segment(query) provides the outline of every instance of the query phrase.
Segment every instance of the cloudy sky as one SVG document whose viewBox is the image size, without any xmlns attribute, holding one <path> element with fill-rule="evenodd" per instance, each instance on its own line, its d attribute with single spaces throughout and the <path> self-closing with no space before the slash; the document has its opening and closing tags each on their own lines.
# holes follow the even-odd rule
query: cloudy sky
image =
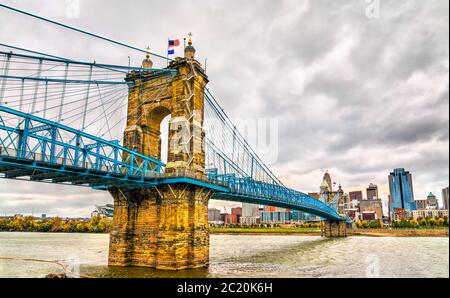
<svg viewBox="0 0 450 298">
<path fill-rule="evenodd" d="M 449 64 L 449 2 L 445 0 L 424 1 L 420 0 L 338 0 L 287 0 L 283 1 L 263 0 L 187 0 L 183 1 L 57 0 L 17 0 L 0 2 L 143 48 L 149 45 L 154 52 L 165 54 L 167 38 L 182 38 L 192 30 L 198 60 L 202 62 L 207 58 L 207 71 L 211 82 L 210 87 L 231 118 L 278 119 L 278 158 L 269 164 L 271 169 L 289 186 L 305 192 L 317 191 L 325 171 L 329 170 L 335 182 L 341 183 L 346 191 L 363 189 L 371 182 L 378 184 L 383 198 L 388 195 L 387 176 L 391 170 L 398 167 L 407 168 L 413 175 L 416 199 L 423 198 L 431 191 L 440 197 L 441 189 L 449 185 L 449 92 L 448 78 Z M 0 8 L 0 42 L 76 59 L 127 65 L 130 55 L 132 64 L 139 65 L 142 54 L 43 23 Z M 88 216 L 95 204 L 112 203 L 109 194 L 82 188 L 0 180 L 0 214 L 28 213 L 67 216 Z M 163 67 L 165 62 L 154 59 L 157 66 Z M 218 208 L 229 204 L 214 202 Z"/>
</svg>

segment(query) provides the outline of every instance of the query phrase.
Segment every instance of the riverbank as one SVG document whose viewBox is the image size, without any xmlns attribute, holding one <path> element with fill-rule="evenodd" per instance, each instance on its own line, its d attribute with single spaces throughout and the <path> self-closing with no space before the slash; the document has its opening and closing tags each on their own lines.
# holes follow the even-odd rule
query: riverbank
<svg viewBox="0 0 450 298">
<path fill-rule="evenodd" d="M 231 235 L 235 234 L 246 235 L 281 235 L 304 236 L 321 236 L 321 230 L 318 228 L 219 228 L 215 227 L 210 229 L 210 233 L 214 235 Z M 449 237 L 449 229 L 441 228 L 443 229 L 348 229 L 348 236 L 360 236 L 383 237 Z"/>
<path fill-rule="evenodd" d="M 383 237 L 449 237 L 449 229 L 364 229 L 358 229 L 350 232 L 352 236 L 362 236 Z"/>
<path fill-rule="evenodd" d="M 321 232 L 320 228 L 228 228 L 224 227 L 222 228 L 214 227 L 210 227 L 210 234 L 232 234 L 255 235 L 292 235 L 315 236 L 320 236 Z"/>
</svg>

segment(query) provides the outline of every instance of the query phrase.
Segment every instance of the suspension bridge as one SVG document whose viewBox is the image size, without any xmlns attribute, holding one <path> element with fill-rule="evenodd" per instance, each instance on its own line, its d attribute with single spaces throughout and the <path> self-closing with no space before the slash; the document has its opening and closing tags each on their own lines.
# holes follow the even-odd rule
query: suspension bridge
<svg viewBox="0 0 450 298">
<path fill-rule="evenodd" d="M 2 43 L 0 47 L 0 178 L 86 187 L 110 192 L 114 199 L 115 210 L 110 243 L 109 261 L 111 265 L 155 267 L 161 269 L 181 269 L 207 266 L 209 256 L 209 241 L 207 217 L 207 208 L 209 199 L 251 203 L 292 209 L 319 216 L 324 219 L 324 235 L 328 237 L 346 236 L 345 216 L 337 203 L 328 204 L 285 186 L 264 163 L 239 132 L 207 87 L 208 78 L 200 63 L 195 58 L 196 51 L 190 39 L 183 56 L 172 59 L 4 5 L 0 3 L 0 8 L 10 10 L 44 22 L 146 54 L 146 58 L 139 66 L 104 64 L 70 59 Z M 167 163 L 162 162 L 160 125 L 170 115 L 169 126 Z M 166 68 L 154 68 L 151 57 L 168 60 Z"/>
</svg>

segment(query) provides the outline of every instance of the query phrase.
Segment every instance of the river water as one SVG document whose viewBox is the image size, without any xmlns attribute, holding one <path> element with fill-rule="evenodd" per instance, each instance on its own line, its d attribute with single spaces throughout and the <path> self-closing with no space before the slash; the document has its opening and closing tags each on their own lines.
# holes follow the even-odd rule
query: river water
<svg viewBox="0 0 450 298">
<path fill-rule="evenodd" d="M 210 267 L 205 269 L 168 272 L 142 268 L 113 268 L 107 266 L 108 244 L 109 236 L 105 234 L 62 234 L 40 233 L 0 233 L 0 277 L 43 277 L 50 273 L 63 273 L 64 269 L 78 272 L 82 275 L 96 277 L 278 277 L 444 277 L 449 278 L 449 238 L 436 238 L 352 237 L 340 239 L 325 239 L 313 236 L 211 235 Z M 52 262 L 47 263 L 36 260 L 46 260 L 51 261 L 62 260 L 62 266 Z"/>
</svg>

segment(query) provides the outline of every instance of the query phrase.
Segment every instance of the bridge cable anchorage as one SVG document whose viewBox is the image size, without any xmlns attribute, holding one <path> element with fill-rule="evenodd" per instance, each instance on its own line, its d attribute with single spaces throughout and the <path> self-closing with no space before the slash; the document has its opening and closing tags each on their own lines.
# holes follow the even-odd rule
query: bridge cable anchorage
<svg viewBox="0 0 450 298">
<path fill-rule="evenodd" d="M 0 3 L 0 7 L 2 7 L 14 11 L 18 13 L 26 15 L 58 26 L 71 30 L 93 37 L 112 43 L 118 45 L 143 53 L 149 53 L 159 58 L 170 61 L 174 61 L 173 59 L 142 49 L 118 41 L 92 33 L 71 26 L 46 18 L 15 8 Z"/>
</svg>

